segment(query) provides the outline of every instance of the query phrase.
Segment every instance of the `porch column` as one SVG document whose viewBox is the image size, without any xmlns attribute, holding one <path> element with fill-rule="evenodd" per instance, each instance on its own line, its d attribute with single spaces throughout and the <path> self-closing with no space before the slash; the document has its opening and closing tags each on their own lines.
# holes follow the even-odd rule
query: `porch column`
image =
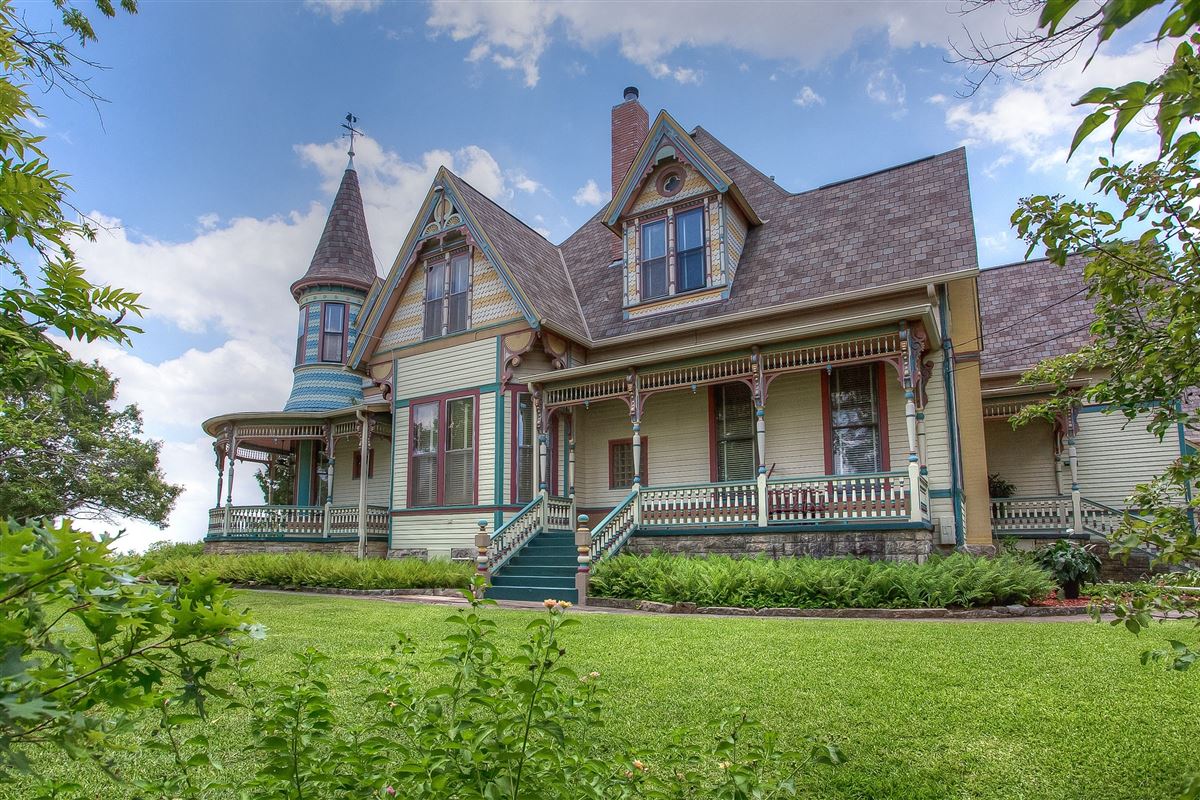
<svg viewBox="0 0 1200 800">
<path fill-rule="evenodd" d="M 544 530 L 548 524 L 549 430 L 549 420 L 541 394 L 541 387 L 535 387 L 531 395 L 538 453 L 536 464 L 535 481 L 541 501 L 539 516 L 541 526 Z"/>
<path fill-rule="evenodd" d="M 631 425 L 632 429 L 631 446 L 634 473 L 632 490 L 637 496 L 634 505 L 634 524 L 638 525 L 641 521 L 641 505 L 640 494 L 642 478 L 641 471 L 641 436 L 640 432 L 642 412 L 642 406 L 640 400 L 640 386 L 636 368 L 632 368 L 627 378 L 628 399 L 630 410 Z"/>
<path fill-rule="evenodd" d="M 1073 408 L 1068 417 L 1067 439 L 1071 481 L 1072 515 L 1074 531 L 1077 535 L 1083 533 L 1081 495 L 1078 479 L 1078 464 L 1076 443 L 1077 421 Z"/>
<path fill-rule="evenodd" d="M 220 508 L 222 501 L 223 485 L 226 455 L 220 448 L 218 444 L 213 446 L 217 456 L 216 461 L 216 465 L 218 472 L 218 476 L 216 498 L 216 507 Z"/>
<path fill-rule="evenodd" d="M 576 518 L 576 490 L 575 486 L 576 458 L 576 417 L 575 410 L 572 406 L 566 421 L 568 428 L 568 453 L 567 474 L 566 478 L 568 494 L 570 501 L 572 519 Z"/>
<path fill-rule="evenodd" d="M 326 439 L 326 490 L 327 494 L 323 509 L 323 537 L 328 538 L 331 533 L 333 484 L 335 460 L 335 442 L 332 421 L 326 423 L 327 428 Z M 313 469 L 319 471 L 319 459 L 317 455 L 317 449 L 314 445 Z"/>
<path fill-rule="evenodd" d="M 367 504 L 367 495 L 370 461 L 369 457 L 372 420 L 372 416 L 369 412 L 364 416 L 360 410 L 357 414 L 359 420 L 360 436 L 360 478 L 358 512 L 358 556 L 360 560 L 366 558 L 367 530 L 366 520 Z"/>
<path fill-rule="evenodd" d="M 916 417 L 920 474 L 923 475 L 928 475 L 927 460 L 927 447 L 925 417 L 924 408 L 917 410 Z"/>
<path fill-rule="evenodd" d="M 227 456 L 229 464 L 228 473 L 226 502 L 224 518 L 224 531 L 227 535 L 231 529 L 232 513 L 232 493 L 233 489 L 236 458 L 237 443 L 236 436 L 236 429 L 230 431 L 227 449 Z"/>
<path fill-rule="evenodd" d="M 275 472 L 276 461 L 274 455 L 268 456 L 267 493 L 267 505 L 273 505 L 273 499 Z"/>
<path fill-rule="evenodd" d="M 755 369 L 753 390 L 755 406 L 755 422 L 757 453 L 756 486 L 757 514 L 757 523 L 759 527 L 766 527 L 768 523 L 767 472 L 765 448 L 765 410 L 766 388 L 758 346 L 752 347 L 752 361 Z"/>
<path fill-rule="evenodd" d="M 917 522 L 921 521 L 921 499 L 919 490 L 921 469 L 918 451 L 917 422 L 914 394 L 911 383 L 911 378 L 906 375 L 905 380 L 905 405 L 906 427 L 909 447 L 908 466 L 910 521 Z"/>
</svg>

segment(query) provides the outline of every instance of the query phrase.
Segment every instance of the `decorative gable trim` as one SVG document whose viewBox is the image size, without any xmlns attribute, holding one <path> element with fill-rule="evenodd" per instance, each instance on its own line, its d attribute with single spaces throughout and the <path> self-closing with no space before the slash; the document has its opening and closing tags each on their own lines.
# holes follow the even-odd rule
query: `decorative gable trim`
<svg viewBox="0 0 1200 800">
<path fill-rule="evenodd" d="M 465 228 L 465 240 L 483 253 L 513 298 L 527 323 L 536 330 L 540 327 L 539 321 L 527 296 L 520 290 L 514 277 L 480 226 L 454 184 L 453 176 L 442 166 L 435 177 L 401 249 L 387 277 L 368 298 L 358 339 L 348 359 L 348 366 L 355 370 L 371 357 L 382 336 L 382 331 L 413 272 L 420 264 L 420 254 L 425 244 L 452 231 Z"/>
<path fill-rule="evenodd" d="M 721 194 L 729 193 L 743 209 L 753 224 L 761 223 L 731 179 L 700 147 L 669 113 L 664 110 L 657 116 L 623 180 L 604 212 L 603 223 L 619 235 L 622 231 L 617 223 L 633 201 L 637 191 L 658 162 L 658 154 L 665 146 L 671 149 L 670 155 L 695 169 Z"/>
</svg>

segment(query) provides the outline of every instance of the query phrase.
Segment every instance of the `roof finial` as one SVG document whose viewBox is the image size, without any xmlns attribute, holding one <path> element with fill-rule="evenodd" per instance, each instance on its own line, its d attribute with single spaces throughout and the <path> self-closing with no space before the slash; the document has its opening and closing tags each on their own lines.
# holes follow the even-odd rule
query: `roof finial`
<svg viewBox="0 0 1200 800">
<path fill-rule="evenodd" d="M 362 135 L 362 132 L 357 130 L 354 126 L 358 121 L 357 117 L 351 113 L 347 113 L 345 117 L 346 121 L 340 126 L 347 129 L 348 133 L 343 136 L 349 136 L 350 144 L 348 152 L 349 158 L 347 169 L 354 169 L 353 158 L 355 154 L 354 147 L 354 140 L 356 135 Z"/>
</svg>

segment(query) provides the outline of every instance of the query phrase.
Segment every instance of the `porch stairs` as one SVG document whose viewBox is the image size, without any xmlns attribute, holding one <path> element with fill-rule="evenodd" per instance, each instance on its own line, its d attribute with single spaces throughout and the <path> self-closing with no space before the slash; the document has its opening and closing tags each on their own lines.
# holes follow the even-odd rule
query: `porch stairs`
<svg viewBox="0 0 1200 800">
<path fill-rule="evenodd" d="M 577 603 L 578 599 L 575 584 L 575 576 L 578 566 L 573 530 L 549 528 L 534 535 L 527 544 L 491 577 L 491 587 L 487 592 L 487 597 L 494 599 L 532 601 L 539 602 L 549 598 Z"/>
</svg>

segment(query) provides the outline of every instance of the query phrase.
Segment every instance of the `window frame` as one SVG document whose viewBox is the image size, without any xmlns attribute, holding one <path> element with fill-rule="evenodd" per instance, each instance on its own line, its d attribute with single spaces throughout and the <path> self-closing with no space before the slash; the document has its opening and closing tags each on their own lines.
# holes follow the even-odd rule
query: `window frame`
<svg viewBox="0 0 1200 800">
<path fill-rule="evenodd" d="M 298 366 L 304 364 L 306 359 L 306 355 L 308 332 L 308 327 L 310 319 L 310 305 L 306 303 L 300 307 L 300 317 L 296 342 L 296 359 L 295 364 Z"/>
<path fill-rule="evenodd" d="M 640 299 L 644 301 L 656 300 L 671 296 L 671 286 L 672 258 L 669 233 L 669 221 L 666 214 L 639 222 L 638 229 L 638 266 Z M 663 253 L 662 258 L 646 259 L 645 254 L 646 232 L 650 226 L 662 225 Z M 649 275 L 648 266 L 650 261 L 657 262 L 661 259 L 663 273 L 662 277 L 663 289 L 662 293 L 650 296 L 646 289 Z"/>
<path fill-rule="evenodd" d="M 755 419 L 756 407 L 754 401 L 753 389 L 740 380 L 710 385 L 709 390 L 709 406 L 710 460 L 710 480 L 715 483 L 719 482 L 730 482 L 728 478 L 724 481 L 719 478 L 721 469 L 720 446 L 723 441 L 748 440 L 752 442 L 754 472 L 748 480 L 755 480 L 760 457 L 758 450 L 757 429 Z M 751 422 L 749 435 L 742 437 L 723 437 L 719 431 L 717 417 L 720 401 L 719 394 L 722 387 L 732 384 L 744 386 L 750 392 Z M 744 482 L 742 478 L 733 482 Z"/>
<path fill-rule="evenodd" d="M 708 260 L 707 253 L 708 247 L 707 222 L 704 205 L 693 205 L 674 212 L 672 224 L 674 229 L 674 250 L 672 254 L 675 294 L 701 290 L 708 287 Z M 680 249 L 679 217 L 693 213 L 698 215 L 700 222 L 700 243 L 697 247 L 684 251 Z M 689 253 L 698 252 L 700 256 L 700 273 L 701 281 L 700 285 L 686 288 L 682 288 L 682 273 L 680 267 L 681 257 L 685 252 Z"/>
<path fill-rule="evenodd" d="M 709 269 L 710 263 L 709 242 L 710 230 L 706 203 L 709 197 L 687 198 L 681 206 L 654 210 L 636 220 L 636 228 L 638 272 L 638 304 L 701 291 L 710 288 Z M 665 289 L 662 293 L 651 296 L 647 290 L 649 274 L 648 265 L 651 261 L 657 263 L 659 259 L 645 259 L 647 227 L 662 224 L 665 255 Z M 700 221 L 700 245 L 685 251 L 679 251 L 679 217 L 693 213 L 697 214 Z M 681 289 L 680 255 L 685 253 L 698 252 L 701 260 L 700 271 L 701 283 L 697 286 Z"/>
<path fill-rule="evenodd" d="M 407 451 L 407 509 L 448 508 L 466 508 L 477 506 L 479 501 L 480 391 L 457 391 L 412 399 L 409 404 Z M 472 442 L 470 462 L 472 466 L 472 492 L 468 502 L 449 505 L 445 502 L 445 470 L 449 439 L 447 409 L 449 403 L 464 399 L 472 399 Z M 418 456 L 414 454 L 415 408 L 436 405 L 437 443 L 433 453 L 435 457 L 435 495 L 433 504 L 419 503 L 414 501 L 415 487 L 413 465 Z"/>
<path fill-rule="evenodd" d="M 321 303 L 318 337 L 318 362 L 327 364 L 338 363 L 344 363 L 347 350 L 349 327 L 349 304 L 342 301 L 327 301 Z M 341 307 L 341 331 L 327 331 L 329 309 L 335 306 Z M 326 338 L 333 335 L 340 336 L 340 351 L 336 359 L 326 358 Z"/>
<path fill-rule="evenodd" d="M 640 485 L 647 488 L 650 484 L 648 478 L 648 437 L 642 437 L 640 443 L 640 467 L 640 471 L 635 464 L 635 472 L 628 485 L 618 485 L 615 480 L 614 461 L 614 451 L 617 447 L 627 445 L 631 448 L 631 459 L 633 442 L 632 437 L 608 440 L 608 489 L 614 491 L 630 491 L 633 485 L 632 478 L 641 477 Z"/>
<path fill-rule="evenodd" d="M 890 438 L 888 424 L 887 381 L 886 364 L 882 362 L 866 362 L 862 364 L 851 364 L 833 368 L 833 370 L 843 369 L 847 367 L 872 367 L 873 391 L 875 402 L 876 427 L 878 432 L 877 458 L 878 472 L 891 472 L 890 457 Z M 841 477 L 872 473 L 835 473 L 834 466 L 831 370 L 821 369 L 821 387 L 825 467 L 826 475 Z M 842 427 L 865 427 L 863 426 L 838 426 Z"/>
<path fill-rule="evenodd" d="M 511 414 L 512 418 L 511 432 L 512 438 L 511 455 L 510 494 L 512 502 L 520 504 L 529 503 L 537 493 L 537 487 L 533 480 L 535 471 L 534 459 L 538 459 L 536 431 L 536 422 L 533 418 L 532 394 L 526 385 L 510 385 L 510 394 L 512 406 Z M 522 498 L 519 472 L 521 449 L 526 446 L 521 445 L 519 435 L 521 428 L 520 400 L 521 396 L 528 396 L 530 405 L 530 443 L 528 447 L 530 454 L 529 497 Z"/>
<path fill-rule="evenodd" d="M 422 342 L 471 330 L 473 280 L 474 276 L 474 251 L 470 246 L 442 253 L 424 260 L 425 284 L 422 299 Z M 462 297 L 463 309 L 463 327 L 450 329 L 452 299 Z M 455 263 L 465 263 L 466 279 L 465 287 L 459 292 L 453 292 Z M 438 309 L 438 324 L 436 333 L 429 332 L 429 309 L 435 303 Z M 430 280 L 434 270 L 441 270 L 440 282 Z M 430 296 L 431 287 L 438 284 L 439 294 L 435 297 Z"/>
</svg>

